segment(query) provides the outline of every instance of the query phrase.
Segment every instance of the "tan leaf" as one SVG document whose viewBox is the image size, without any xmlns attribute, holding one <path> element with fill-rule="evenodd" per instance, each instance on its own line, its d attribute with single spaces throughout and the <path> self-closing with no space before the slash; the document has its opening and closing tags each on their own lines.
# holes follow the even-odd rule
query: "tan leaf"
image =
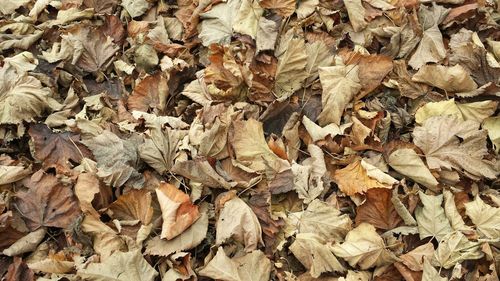
<svg viewBox="0 0 500 281">
<path fill-rule="evenodd" d="M 397 180 L 384 173 L 374 166 L 369 164 L 363 160 L 357 160 L 344 168 L 335 171 L 333 178 L 339 187 L 340 190 L 349 196 L 358 193 L 363 193 L 372 188 L 386 188 L 391 189 L 393 184 L 397 182 Z"/>
<path fill-rule="evenodd" d="M 151 222 L 153 214 L 153 208 L 151 207 L 152 199 L 150 192 L 144 189 L 140 190 L 132 190 L 122 195 L 108 207 L 108 214 L 111 218 L 116 219 L 122 221 L 130 221 L 139 220 L 143 225 L 147 225 Z"/>
<path fill-rule="evenodd" d="M 410 270 L 415 271 L 420 271 L 424 270 L 425 266 L 425 259 L 432 259 L 434 252 L 434 247 L 432 243 L 427 243 L 420 246 L 398 257 L 402 260 L 403 264 L 407 266 Z"/>
<path fill-rule="evenodd" d="M 437 270 L 433 267 L 429 261 L 431 259 L 425 258 L 424 257 L 423 270 L 422 281 L 448 281 L 448 279 L 444 277 L 441 277 L 441 276 Z"/>
<path fill-rule="evenodd" d="M 433 190 L 437 189 L 438 182 L 421 159 L 413 149 L 407 148 L 401 148 L 403 149 L 398 149 L 391 153 L 388 158 L 388 164 L 395 170 L 405 176 L 410 178 L 416 182 L 421 184 Z"/>
<path fill-rule="evenodd" d="M 352 266 L 357 266 L 361 269 L 367 269 L 376 266 L 382 266 L 394 262 L 395 256 L 388 250 L 387 250 L 383 240 L 377 233 L 374 226 L 367 223 L 361 223 L 361 224 L 349 232 L 346 237 L 345 242 L 341 244 L 335 244 L 333 247 L 333 253 L 337 256 L 342 258 L 348 262 Z"/>
<path fill-rule="evenodd" d="M 487 132 L 483 130 L 479 130 L 479 124 L 474 121 L 467 121 L 461 122 L 456 117 L 448 116 L 437 116 L 427 119 L 421 127 L 416 127 L 413 132 L 414 142 L 424 153 L 426 157 L 427 163 L 430 169 L 442 169 L 449 170 L 453 169 L 464 172 L 469 176 L 475 178 L 483 176 L 489 178 L 495 178 L 499 172 L 495 169 L 494 164 L 487 160 L 483 159 L 488 154 L 486 146 L 486 138 Z"/>
<path fill-rule="evenodd" d="M 499 153 L 500 151 L 500 117 L 491 117 L 485 119 L 483 125 L 481 126 L 488 131 L 488 136 L 491 141 L 492 142 L 496 152 Z"/>
<path fill-rule="evenodd" d="M 22 179 L 30 174 L 31 174 L 31 167 L 16 166 L 4 165 L 0 165 L 0 186 L 3 185 L 15 182 Z"/>
<path fill-rule="evenodd" d="M 213 279 L 225 281 L 252 281 L 269 280 L 271 271 L 271 262 L 261 251 L 257 250 L 236 258 L 232 258 L 227 257 L 222 247 L 219 247 L 215 256 L 206 266 L 199 271 L 200 276 L 209 277 Z"/>
<path fill-rule="evenodd" d="M 432 62 L 434 63 L 439 62 L 446 57 L 446 50 L 444 46 L 443 39 L 442 35 L 438 26 L 434 25 L 423 32 L 422 38 L 416 50 L 408 62 L 408 64 L 414 69 L 419 69 L 427 63 Z"/>
<path fill-rule="evenodd" d="M 264 11 L 259 4 L 257 0 L 242 0 L 242 2 L 233 23 L 233 30 L 239 33 L 248 35 L 255 39 L 257 34 L 259 21 Z"/>
<path fill-rule="evenodd" d="M 32 178 L 26 180 L 24 184 L 29 190 L 17 192 L 16 196 L 15 205 L 17 209 L 21 214 L 25 220 L 27 225 L 32 231 L 44 226 L 64 228 L 69 227 L 80 214 L 80 208 L 71 188 L 60 183 L 56 177 L 45 173 L 41 169 L 30 177 Z"/>
<path fill-rule="evenodd" d="M 220 245 L 231 238 L 243 244 L 247 253 L 257 249 L 259 244 L 263 245 L 262 234 L 262 230 L 258 219 L 252 210 L 244 201 L 237 197 L 235 197 L 224 203 L 224 204 L 217 220 L 216 227 L 216 244 Z"/>
<path fill-rule="evenodd" d="M 362 4 L 362 0 L 348 0 L 344 1 L 344 3 L 348 13 L 350 22 L 355 32 L 359 32 L 366 28 L 367 24 L 368 24 L 365 20 L 365 9 Z"/>
<path fill-rule="evenodd" d="M 305 203 L 309 203 L 320 195 L 323 191 L 325 187 L 324 185 L 323 178 L 327 171 L 326 164 L 324 158 L 324 154 L 320 147 L 310 143 L 308 146 L 308 151 L 311 156 L 303 161 L 302 164 L 293 163 L 291 168 L 293 175 L 294 188 L 300 198 L 304 200 Z"/>
<path fill-rule="evenodd" d="M 319 125 L 324 126 L 333 123 L 340 126 L 341 117 L 348 104 L 361 89 L 362 87 L 358 76 L 359 66 L 355 65 L 350 65 L 346 66 L 340 65 L 335 66 L 325 67 L 319 67 L 319 73 L 321 84 L 323 89 L 322 100 L 322 112 L 318 117 Z"/>
<path fill-rule="evenodd" d="M 333 55 L 326 44 L 322 41 L 316 41 L 312 43 L 306 43 L 307 64 L 306 65 L 305 70 L 307 74 L 307 77 L 305 81 L 305 85 L 306 87 L 313 83 L 319 76 L 318 69 L 319 67 L 330 66 L 333 62 Z M 305 116 L 304 114 L 304 118 L 308 118 Z"/>
<path fill-rule="evenodd" d="M 450 222 L 451 225 L 453 229 L 459 231 L 463 231 L 464 233 L 471 232 L 472 228 L 466 225 L 457 209 L 457 207 L 455 203 L 455 198 L 452 192 L 448 190 L 443 190 L 443 194 L 445 199 L 444 205 L 444 209 L 446 216 Z"/>
<path fill-rule="evenodd" d="M 162 256 L 166 257 L 173 253 L 188 250 L 193 248 L 199 245 L 205 238 L 207 233 L 208 225 L 208 209 L 206 205 L 201 205 L 200 211 L 201 215 L 199 219 L 185 231 L 171 240 L 165 240 L 160 238 L 160 236 L 157 236 L 151 239 L 147 242 L 145 254 L 154 255 Z"/>
<path fill-rule="evenodd" d="M 25 236 L 18 240 L 8 248 L 3 250 L 2 254 L 9 256 L 15 256 L 34 251 L 43 239 L 47 232 L 45 228 L 40 228 L 37 230 L 29 233 Z"/>
<path fill-rule="evenodd" d="M 316 199 L 309 204 L 307 208 L 302 214 L 299 220 L 298 229 L 299 233 L 312 233 L 316 234 L 323 239 L 333 239 L 336 241 L 342 241 L 351 228 L 352 223 L 349 217 L 345 214 L 343 214 L 336 208 Z"/>
<path fill-rule="evenodd" d="M 435 196 L 431 195 L 427 195 L 422 192 L 419 192 L 419 196 L 423 206 L 416 209 L 415 214 L 418 225 L 420 239 L 423 239 L 427 237 L 435 237 L 439 241 L 446 235 L 453 231 L 449 222 L 445 215 L 444 209 L 441 205 L 443 201 L 443 195 L 439 195 Z"/>
<path fill-rule="evenodd" d="M 137 250 L 129 252 L 116 252 L 103 262 L 101 263 L 91 263 L 85 268 L 77 270 L 77 276 L 78 276 L 86 280 L 92 280 L 96 281 L 103 280 L 108 280 L 127 281 L 131 280 L 154 281 L 158 273 L 143 257 L 140 250 Z"/>
<path fill-rule="evenodd" d="M 477 89 L 477 85 L 471 77 L 469 73 L 461 66 L 457 65 L 450 67 L 439 65 L 425 65 L 419 69 L 419 70 L 412 78 L 413 81 L 424 83 L 444 90 L 450 92 L 468 92 Z"/>
<path fill-rule="evenodd" d="M 145 13 L 148 9 L 149 8 L 149 4 L 147 1 L 143 0 L 123 0 L 121 4 L 129 14 L 132 18 L 140 16 Z"/>
<path fill-rule="evenodd" d="M 163 223 L 162 228 L 161 237 L 170 240 L 182 233 L 192 225 L 195 221 L 199 219 L 200 215 L 198 208 L 198 206 L 192 204 L 188 195 L 184 193 L 169 183 L 161 183 L 159 188 L 156 189 L 156 192 L 162 213 Z"/>
<path fill-rule="evenodd" d="M 290 250 L 299 261 L 308 269 L 312 277 L 317 278 L 324 272 L 344 272 L 345 268 L 340 263 L 332 252 L 331 245 L 326 243 L 327 240 L 313 233 L 298 233 L 294 242 L 290 246 Z"/>
<path fill-rule="evenodd" d="M 278 60 L 278 62 L 275 79 L 275 85 L 274 90 L 277 97 L 282 99 L 291 96 L 296 91 L 300 89 L 304 81 L 307 77 L 307 73 L 304 71 L 308 61 L 308 57 L 306 51 L 306 46 L 303 37 L 295 37 L 293 29 L 291 29 L 279 39 L 278 46 L 275 51 L 275 55 Z M 295 6 L 295 1 L 291 1 L 294 3 Z"/>
<path fill-rule="evenodd" d="M 500 208 L 491 206 L 486 204 L 478 195 L 475 200 L 471 202 L 465 204 L 466 214 L 472 221 L 476 227 L 481 236 L 492 239 L 496 239 L 500 238 Z"/>
<path fill-rule="evenodd" d="M 233 30 L 233 23 L 236 17 L 232 14 L 239 9 L 241 1 L 239 0 L 229 0 L 229 1 L 218 4 L 213 7 L 207 12 L 200 14 L 201 19 L 203 19 L 199 26 L 200 31 L 199 36 L 204 46 L 208 46 L 213 43 L 217 43 L 223 45 L 227 45 L 230 41 Z"/>
<path fill-rule="evenodd" d="M 259 5 L 263 8 L 274 10 L 277 14 L 283 17 L 288 17 L 292 15 L 295 11 L 295 7 L 296 1 L 294 0 L 259 0 Z"/>
<path fill-rule="evenodd" d="M 280 158 L 272 152 L 264 138 L 262 123 L 254 119 L 250 119 L 245 121 L 241 120 L 234 121 L 232 124 L 232 129 L 230 132 L 229 141 L 234 150 L 237 161 L 257 172 L 265 171 L 268 166 L 273 168 L 277 172 L 281 171 L 283 167 L 289 166 L 287 161 Z"/>
<path fill-rule="evenodd" d="M 390 230 L 398 226 L 402 221 L 395 209 L 391 201 L 392 195 L 392 191 L 388 189 L 371 189 L 366 192 L 366 201 L 362 205 L 357 208 L 356 216 L 355 220 L 358 225 L 364 222 L 383 230 Z"/>
<path fill-rule="evenodd" d="M 62 105 L 52 98 L 51 92 L 48 88 L 44 88 L 39 80 L 25 73 L 19 74 L 11 68 L 3 67 L 0 71 L 0 124 L 19 124 L 25 121 L 29 122 L 34 121 L 34 117 L 41 117 L 45 111 L 61 110 Z"/>
<path fill-rule="evenodd" d="M 443 267 L 447 269 L 452 268 L 455 264 L 463 262 L 465 260 L 474 260 L 482 258 L 484 254 L 480 249 L 480 243 L 476 242 L 469 241 L 461 232 L 456 231 L 443 236 L 438 247 L 435 251 L 433 261 L 432 260 L 433 265 Z"/>
</svg>

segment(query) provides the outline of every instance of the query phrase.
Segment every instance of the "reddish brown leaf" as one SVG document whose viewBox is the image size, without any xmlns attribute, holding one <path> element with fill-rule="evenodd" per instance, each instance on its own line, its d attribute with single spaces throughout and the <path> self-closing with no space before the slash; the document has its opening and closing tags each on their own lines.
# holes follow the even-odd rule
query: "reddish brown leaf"
<svg viewBox="0 0 500 281">
<path fill-rule="evenodd" d="M 369 223 L 382 230 L 388 230 L 392 229 L 400 224 L 402 220 L 397 213 L 391 201 L 392 191 L 388 189 L 381 189 L 375 188 L 367 191 L 365 203 L 357 208 L 357 214 L 355 220 L 356 224 L 358 225 L 363 222 Z"/>
<path fill-rule="evenodd" d="M 132 190 L 121 196 L 114 202 L 108 208 L 110 216 L 115 219 L 120 220 L 130 221 L 135 220 L 140 220 L 142 224 L 146 225 L 150 223 L 153 215 L 153 209 L 151 206 L 152 198 L 150 192 L 144 189 L 139 190 Z"/>
<path fill-rule="evenodd" d="M 29 133 L 33 140 L 35 149 L 34 157 L 43 162 L 45 168 L 55 167 L 57 171 L 66 171 L 76 164 L 79 164 L 83 157 L 89 158 L 93 158 L 91 151 L 87 147 L 80 143 L 80 136 L 69 132 L 55 133 L 44 124 L 37 124 L 30 126 Z"/>
<path fill-rule="evenodd" d="M 131 96 L 128 99 L 128 106 L 129 110 L 136 110 L 146 112 L 152 111 L 157 112 L 162 112 L 165 108 L 169 89 L 167 84 L 167 80 L 160 71 L 154 75 L 148 76 L 139 82 L 134 89 Z"/>
<path fill-rule="evenodd" d="M 30 178 L 24 181 L 24 185 L 28 187 L 28 190 L 18 192 L 14 203 L 17 209 L 25 221 L 29 229 L 33 231 L 42 226 L 65 228 L 72 224 L 76 218 L 80 215 L 80 211 L 77 200 L 72 191 L 71 187 L 63 185 L 56 177 L 45 173 L 41 169 Z"/>
<path fill-rule="evenodd" d="M 5 277 L 7 281 L 34 281 L 35 279 L 34 273 L 22 259 L 23 258 L 18 257 L 14 257 L 14 262 L 9 266 L 8 271 Z"/>
</svg>

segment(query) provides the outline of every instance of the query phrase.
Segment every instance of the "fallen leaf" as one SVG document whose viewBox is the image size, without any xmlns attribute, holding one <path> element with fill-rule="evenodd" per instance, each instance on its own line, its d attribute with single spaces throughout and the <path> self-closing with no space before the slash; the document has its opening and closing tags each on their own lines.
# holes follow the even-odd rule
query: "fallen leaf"
<svg viewBox="0 0 500 281">
<path fill-rule="evenodd" d="M 269 9 L 274 11 L 279 15 L 283 17 L 288 17 L 292 15 L 295 11 L 295 7 L 296 3 L 294 0 L 259 0 L 259 5 L 263 8 Z"/>
<path fill-rule="evenodd" d="M 256 249 L 260 244 L 263 245 L 262 234 L 262 230 L 258 219 L 252 210 L 244 201 L 237 197 L 235 197 L 222 204 L 224 204 L 220 212 L 216 225 L 216 244 L 220 245 L 231 238 L 243 244 L 246 252 L 250 252 Z"/>
<path fill-rule="evenodd" d="M 390 264 L 396 259 L 392 252 L 387 250 L 383 240 L 377 233 L 374 227 L 367 223 L 361 223 L 360 225 L 350 231 L 347 235 L 344 243 L 335 244 L 332 249 L 335 256 L 340 257 L 347 261 L 352 267 L 357 266 L 361 269 L 365 270 L 375 266 L 381 266 Z"/>
<path fill-rule="evenodd" d="M 91 263 L 85 268 L 79 269 L 77 272 L 77 276 L 89 280 L 136 280 L 153 281 L 158 275 L 158 273 L 143 257 L 140 250 L 134 250 L 136 251 L 124 252 L 116 252 L 108 258 L 103 263 Z"/>
<path fill-rule="evenodd" d="M 361 0 L 348 0 L 343 2 L 347 10 L 352 27 L 355 32 L 359 32 L 366 28 L 368 24 L 365 20 L 365 14 L 366 12 Z"/>
<path fill-rule="evenodd" d="M 150 192 L 146 190 L 142 189 L 143 190 L 132 190 L 122 195 L 108 207 L 108 214 L 111 218 L 116 219 L 122 221 L 132 221 L 139 220 L 143 225 L 147 225 L 151 222 L 153 214 L 153 208 L 151 207 L 152 199 Z"/>
<path fill-rule="evenodd" d="M 460 122 L 456 117 L 446 116 L 437 116 L 427 119 L 421 127 L 416 127 L 413 132 L 414 142 L 425 154 L 427 163 L 430 169 L 442 169 L 449 170 L 453 169 L 464 172 L 469 175 L 477 178 L 483 176 L 489 178 L 495 178 L 499 172 L 494 168 L 494 164 L 482 158 L 488 154 L 486 146 L 486 136 L 487 132 L 483 130 L 479 130 L 479 124 L 474 121 L 468 121 Z"/>
<path fill-rule="evenodd" d="M 341 215 L 340 211 L 334 207 L 316 199 L 309 204 L 307 209 L 303 212 L 299 220 L 298 229 L 299 233 L 313 233 L 326 240 L 332 239 L 336 241 L 342 241 L 351 228 L 352 223 L 350 219 L 347 215 Z"/>
<path fill-rule="evenodd" d="M 392 191 L 388 189 L 381 189 L 376 188 L 366 191 L 366 201 L 362 205 L 357 208 L 357 214 L 355 220 L 357 225 L 364 223 L 368 223 L 382 230 L 389 230 L 398 226 L 402 221 L 395 209 L 391 201 L 392 195 Z"/>
<path fill-rule="evenodd" d="M 478 195 L 473 202 L 465 203 L 466 214 L 472 221 L 476 227 L 481 236 L 488 238 L 495 239 L 500 237 L 500 208 L 491 206 L 486 204 Z"/>
<path fill-rule="evenodd" d="M 8 281 L 34 281 L 35 277 L 34 273 L 22 259 L 21 257 L 14 257 L 14 260 L 12 264 L 8 267 L 7 272 L 5 276 L 5 280 Z"/>
<path fill-rule="evenodd" d="M 420 271 L 425 270 L 426 264 L 432 259 L 434 252 L 434 247 L 432 243 L 427 243 L 420 246 L 398 257 L 402 260 L 403 264 L 413 271 Z"/>
<path fill-rule="evenodd" d="M 480 244 L 477 242 L 472 242 L 467 239 L 461 232 L 452 232 L 440 238 L 440 243 L 434 254 L 434 257 L 432 261 L 433 265 L 443 267 L 448 269 L 465 260 L 476 260 L 482 258 L 484 254 L 480 250 Z"/>
<path fill-rule="evenodd" d="M 435 237 L 439 241 L 446 235 L 452 232 L 451 226 L 448 220 L 445 215 L 444 209 L 441 205 L 443 201 L 443 195 L 439 195 L 435 196 L 431 195 L 427 195 L 419 191 L 419 196 L 422 203 L 424 207 L 419 207 L 415 210 L 415 214 L 418 225 L 420 239 L 423 239 L 427 237 Z"/>
<path fill-rule="evenodd" d="M 437 270 L 433 267 L 427 258 L 424 258 L 423 269 L 422 281 L 447 281 L 448 279 L 444 277 L 441 277 L 441 276 Z"/>
<path fill-rule="evenodd" d="M 414 150 L 409 148 L 402 148 L 394 151 L 389 155 L 388 160 L 388 164 L 396 171 L 429 188 L 437 191 L 438 182 L 429 170 L 425 164 Z"/>
<path fill-rule="evenodd" d="M 496 152 L 498 153 L 500 150 L 500 117 L 489 117 L 491 118 L 486 118 L 483 123 L 482 127 L 488 131 L 488 136 L 491 141 L 492 142 Z"/>
<path fill-rule="evenodd" d="M 238 0 L 229 0 L 229 1 L 215 5 L 212 9 L 207 12 L 200 14 L 201 22 L 199 26 L 200 31 L 199 36 L 204 46 L 208 46 L 213 43 L 219 43 L 217 44 L 227 45 L 230 41 L 233 29 L 233 24 L 235 17 L 232 12 L 238 10 L 242 1 Z"/>
<path fill-rule="evenodd" d="M 33 252 L 43 239 L 47 232 L 45 228 L 40 228 L 37 230 L 29 233 L 25 236 L 16 241 L 16 242 L 6 249 L 3 250 L 2 254 L 9 256 L 16 256 L 24 254 L 24 253 Z"/>
<path fill-rule="evenodd" d="M 397 180 L 384 173 L 374 166 L 362 160 L 357 160 L 344 168 L 335 171 L 333 178 L 341 191 L 350 196 L 359 193 L 363 193 L 373 188 L 384 188 L 391 189 L 393 185 L 397 182 Z"/>
<path fill-rule="evenodd" d="M 412 81 L 423 83 L 436 87 L 448 92 L 468 92 L 477 89 L 477 84 L 473 80 L 468 72 L 461 66 L 457 65 L 450 67 L 439 65 L 423 65 L 419 70 L 412 78 Z"/>
<path fill-rule="evenodd" d="M 342 115 L 347 105 L 362 88 L 358 75 L 359 71 L 359 66 L 355 65 L 346 65 L 348 66 L 336 65 L 338 66 L 319 67 L 319 76 L 323 90 L 322 99 L 322 104 L 323 108 L 321 113 L 318 117 L 319 125 L 324 126 L 333 123 L 337 125 L 340 125 Z"/>
<path fill-rule="evenodd" d="M 155 112 L 162 112 L 165 108 L 169 89 L 167 83 L 167 79 L 160 73 L 154 74 L 156 75 L 147 76 L 139 82 L 132 93 L 127 102 L 129 109 L 134 110 L 146 112 L 152 110 Z"/>
<path fill-rule="evenodd" d="M 332 252 L 332 246 L 326 243 L 325 239 L 313 233 L 299 233 L 290 247 L 291 251 L 294 255 L 309 271 L 312 277 L 315 278 L 319 277 L 323 272 L 345 272 L 345 268 L 340 263 Z"/>
<path fill-rule="evenodd" d="M 42 169 L 31 176 L 31 178 L 26 180 L 24 184 L 29 188 L 25 191 L 18 192 L 14 203 L 17 209 L 24 219 L 29 229 L 33 231 L 43 226 L 63 228 L 68 228 L 80 214 L 80 210 L 76 199 L 71 188 L 62 184 L 56 177 L 44 173 Z"/>
<path fill-rule="evenodd" d="M 47 168 L 53 167 L 61 171 L 66 171 L 80 163 L 83 158 L 92 158 L 92 152 L 84 145 L 80 141 L 80 135 L 71 133 L 72 132 L 55 133 L 44 124 L 35 124 L 30 126 L 29 134 L 33 140 L 35 149 L 34 154 L 35 158 L 43 162 L 43 165 Z"/>
<path fill-rule="evenodd" d="M 170 240 L 181 234 L 200 218 L 200 214 L 197 206 L 192 204 L 189 196 L 178 189 L 174 186 L 168 183 L 160 183 L 160 187 L 156 189 L 156 192 L 162 213 L 163 222 L 161 236 L 162 240 L 163 238 Z"/>
</svg>

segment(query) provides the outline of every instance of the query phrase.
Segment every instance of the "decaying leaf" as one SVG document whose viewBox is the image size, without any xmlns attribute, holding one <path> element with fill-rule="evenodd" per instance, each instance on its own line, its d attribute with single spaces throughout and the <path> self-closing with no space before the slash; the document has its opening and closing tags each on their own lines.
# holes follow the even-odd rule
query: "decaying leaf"
<svg viewBox="0 0 500 281">
<path fill-rule="evenodd" d="M 500 208 L 491 206 L 486 204 L 478 195 L 475 200 L 471 202 L 465 204 L 466 212 L 467 216 L 471 219 L 481 236 L 493 239 L 497 239 L 500 235 Z"/>
<path fill-rule="evenodd" d="M 444 209 L 441 205 L 443 201 L 443 195 L 439 195 L 435 196 L 431 195 L 427 195 L 419 191 L 419 196 L 422 203 L 424 207 L 416 208 L 415 214 L 418 225 L 420 238 L 423 239 L 427 237 L 434 237 L 438 240 L 440 240 L 446 235 L 453 231 L 448 220 L 445 215 Z"/>
</svg>

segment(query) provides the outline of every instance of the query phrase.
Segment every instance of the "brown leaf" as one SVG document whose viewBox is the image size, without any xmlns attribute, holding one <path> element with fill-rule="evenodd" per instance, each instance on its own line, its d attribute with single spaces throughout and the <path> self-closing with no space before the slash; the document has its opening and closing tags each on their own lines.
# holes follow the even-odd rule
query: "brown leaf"
<svg viewBox="0 0 500 281">
<path fill-rule="evenodd" d="M 21 257 L 14 257 L 14 262 L 9 266 L 8 271 L 5 277 L 5 281 L 34 281 L 35 279 L 34 273 L 22 259 Z"/>
<path fill-rule="evenodd" d="M 24 181 L 25 186 L 29 189 L 25 191 L 19 191 L 16 196 L 14 203 L 17 209 L 24 219 L 27 225 L 31 231 L 35 230 L 43 226 L 66 228 L 75 221 L 80 214 L 80 210 L 76 199 L 71 188 L 62 184 L 56 177 L 39 170 L 31 178 Z"/>
<path fill-rule="evenodd" d="M 11 210 L 0 215 L 0 235 L 2 238 L 0 241 L 0 251 L 2 251 L 10 246 L 19 239 L 25 235 L 26 234 L 22 232 L 13 227 L 13 214 Z"/>
<path fill-rule="evenodd" d="M 169 89 L 167 84 L 167 80 L 160 71 L 154 75 L 148 76 L 139 82 L 134 89 L 131 96 L 128 99 L 128 106 L 129 110 L 136 110 L 146 112 L 162 112 L 165 108 Z"/>
<path fill-rule="evenodd" d="M 80 28 L 75 34 L 75 35 L 82 44 L 83 50 L 76 64 L 84 70 L 90 72 L 103 71 L 110 63 L 111 59 L 118 50 L 119 48 L 112 42 L 112 38 L 96 30 Z"/>
<path fill-rule="evenodd" d="M 38 160 L 43 161 L 43 165 L 47 168 L 55 167 L 57 171 L 66 171 L 80 163 L 83 158 L 93 158 L 91 151 L 87 147 L 80 143 L 80 136 L 69 132 L 59 133 L 54 133 L 44 124 L 35 124 L 30 126 L 29 133 L 33 140 L 35 150 L 34 155 Z"/>
<path fill-rule="evenodd" d="M 388 189 L 383 189 L 376 188 L 366 191 L 366 201 L 362 205 L 357 208 L 357 214 L 355 220 L 357 225 L 363 222 L 369 223 L 382 230 L 389 230 L 398 226 L 402 221 L 395 209 L 391 201 L 392 195 L 392 191 Z"/>
<path fill-rule="evenodd" d="M 110 217 L 116 219 L 120 220 L 127 221 L 139 220 L 143 225 L 147 225 L 151 222 L 153 214 L 153 208 L 151 207 L 152 199 L 150 192 L 144 189 L 138 190 L 134 189 L 118 197 L 119 198 L 108 207 Z"/>
</svg>

